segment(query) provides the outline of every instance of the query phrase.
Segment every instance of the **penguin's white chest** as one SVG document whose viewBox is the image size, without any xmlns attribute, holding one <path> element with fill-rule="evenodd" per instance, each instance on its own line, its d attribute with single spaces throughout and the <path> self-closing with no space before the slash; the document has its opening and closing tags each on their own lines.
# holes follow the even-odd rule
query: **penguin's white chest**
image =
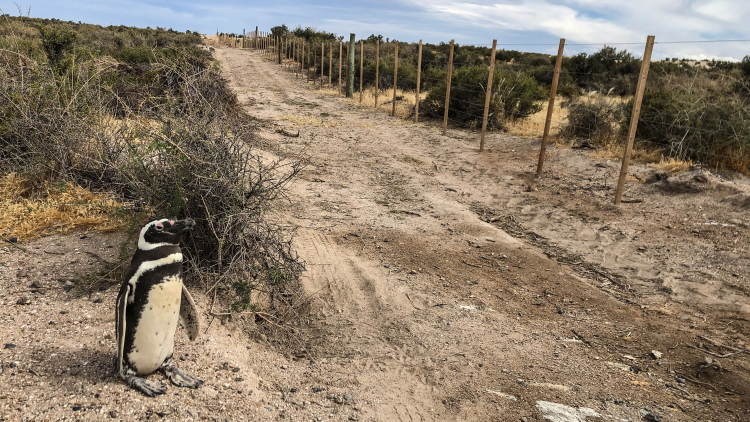
<svg viewBox="0 0 750 422">
<path fill-rule="evenodd" d="M 177 276 L 171 276 L 161 283 L 153 286 L 148 294 L 148 298 L 142 314 L 137 324 L 133 341 L 133 347 L 128 357 L 129 362 L 134 366 L 138 375 L 148 374 L 158 369 L 165 360 L 173 353 L 174 345 L 174 337 L 179 317 L 182 288 L 182 279 Z"/>
</svg>

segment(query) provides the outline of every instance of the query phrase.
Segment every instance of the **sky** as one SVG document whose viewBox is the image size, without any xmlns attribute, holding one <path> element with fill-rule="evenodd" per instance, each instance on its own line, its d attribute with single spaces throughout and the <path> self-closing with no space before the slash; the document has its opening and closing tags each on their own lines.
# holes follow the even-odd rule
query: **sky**
<svg viewBox="0 0 750 422">
<path fill-rule="evenodd" d="M 606 44 L 642 55 L 647 35 L 656 35 L 653 59 L 674 58 L 740 60 L 750 53 L 750 42 L 697 42 L 673 43 L 684 41 L 750 40 L 750 0 L 491 0 L 457 1 L 423 0 L 338 1 L 308 0 L 268 1 L 126 0 L 122 1 L 100 0 L 33 0 L 21 3 L 22 11 L 33 17 L 52 18 L 105 25 L 149 26 L 198 31 L 207 34 L 249 31 L 257 25 L 261 31 L 276 25 L 313 27 L 340 35 L 356 34 L 358 39 L 374 34 L 406 42 L 448 42 L 453 38 L 457 44 L 491 45 L 493 39 L 497 39 L 499 48 L 556 54 L 559 38 L 566 38 L 565 55 L 596 51 Z M 18 15 L 16 3 L 0 0 L 3 13 Z"/>
</svg>

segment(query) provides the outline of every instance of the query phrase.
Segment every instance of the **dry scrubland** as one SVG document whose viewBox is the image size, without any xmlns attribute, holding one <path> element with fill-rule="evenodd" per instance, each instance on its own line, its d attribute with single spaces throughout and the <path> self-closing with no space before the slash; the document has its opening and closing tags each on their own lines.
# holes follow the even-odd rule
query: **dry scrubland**
<svg viewBox="0 0 750 422">
<path fill-rule="evenodd" d="M 575 149 L 582 134 L 560 125 L 545 178 L 533 178 L 540 108 L 534 103 L 497 101 L 498 117 L 485 154 L 478 155 L 474 121 L 453 126 L 444 138 L 430 118 L 430 96 L 439 96 L 439 65 L 431 71 L 437 82 L 424 91 L 425 123 L 411 124 L 412 86 L 399 86 L 396 118 L 387 116 L 393 93 L 385 83 L 376 112 L 371 89 L 361 106 L 293 76 L 251 51 L 227 48 L 211 37 L 162 29 L 103 27 L 50 20 L 2 17 L 1 37 L 0 188 L 3 210 L 0 220 L 0 345 L 0 420 L 390 420 L 541 420 L 568 412 L 564 420 L 747 421 L 750 371 L 748 251 L 750 189 L 742 175 L 718 176 L 688 162 L 702 150 L 677 155 L 666 145 L 640 149 L 640 159 L 657 162 L 633 167 L 623 208 L 610 206 L 617 148 Z M 179 329 L 175 353 L 181 366 L 207 382 L 199 391 L 171 388 L 153 401 L 119 383 L 112 374 L 115 295 L 139 225 L 154 215 L 194 218 L 199 224 L 184 246 L 187 282 L 201 309 L 204 332 L 199 342 L 190 344 Z M 564 106 L 554 114 L 562 123 L 629 104 L 627 77 L 616 96 L 580 95 L 587 87 L 574 80 L 566 85 Z M 466 65 L 462 80 L 482 79 L 483 50 L 460 49 L 457 57 Z M 607 146 L 620 134 L 621 119 L 585 134 L 595 146 Z M 536 91 L 541 77 L 527 69 L 513 76 Z M 513 64 L 550 58 L 507 52 Z M 446 46 L 434 46 L 432 61 L 442 61 Z"/>
</svg>

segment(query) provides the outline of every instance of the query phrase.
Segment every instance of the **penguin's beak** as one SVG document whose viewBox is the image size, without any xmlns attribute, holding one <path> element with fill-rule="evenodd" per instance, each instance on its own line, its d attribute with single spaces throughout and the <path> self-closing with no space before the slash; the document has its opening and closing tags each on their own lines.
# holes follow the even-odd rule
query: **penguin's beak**
<svg viewBox="0 0 750 422">
<path fill-rule="evenodd" d="M 165 229 L 165 231 L 171 233 L 176 234 L 180 234 L 188 231 L 192 229 L 195 224 L 192 219 L 185 219 L 183 220 L 178 220 L 173 222 L 169 228 Z"/>
</svg>

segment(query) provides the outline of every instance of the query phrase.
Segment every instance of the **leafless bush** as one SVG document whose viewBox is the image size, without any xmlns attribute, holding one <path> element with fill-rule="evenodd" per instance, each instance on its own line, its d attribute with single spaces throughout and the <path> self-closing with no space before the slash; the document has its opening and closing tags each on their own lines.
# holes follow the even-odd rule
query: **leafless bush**
<svg viewBox="0 0 750 422">
<path fill-rule="evenodd" d="M 304 267 L 291 248 L 292 233 L 266 218 L 275 201 L 284 196 L 286 184 L 301 170 L 298 163 L 265 158 L 257 149 L 253 122 L 237 107 L 237 101 L 222 78 L 189 53 L 136 69 L 113 60 L 100 58 L 77 63 L 61 75 L 42 62 L 37 70 L 24 76 L 24 81 L 7 79 L 0 86 L 0 170 L 21 172 L 45 179 L 74 180 L 89 187 L 114 191 L 137 204 L 146 214 L 194 219 L 197 224 L 183 249 L 190 265 L 188 274 L 194 281 L 200 281 L 223 301 L 216 303 L 229 311 L 262 311 L 278 314 L 293 311 L 299 294 L 298 276 Z M 19 66 L 13 62 L 6 62 L 6 66 Z"/>
<path fill-rule="evenodd" d="M 599 144 L 606 144 L 614 140 L 618 133 L 622 119 L 622 107 L 621 102 L 612 97 L 594 95 L 592 96 L 583 96 L 563 102 L 563 107 L 568 109 L 567 119 L 561 124 L 560 135 L 565 138 L 579 138 L 586 139 Z"/>
</svg>

